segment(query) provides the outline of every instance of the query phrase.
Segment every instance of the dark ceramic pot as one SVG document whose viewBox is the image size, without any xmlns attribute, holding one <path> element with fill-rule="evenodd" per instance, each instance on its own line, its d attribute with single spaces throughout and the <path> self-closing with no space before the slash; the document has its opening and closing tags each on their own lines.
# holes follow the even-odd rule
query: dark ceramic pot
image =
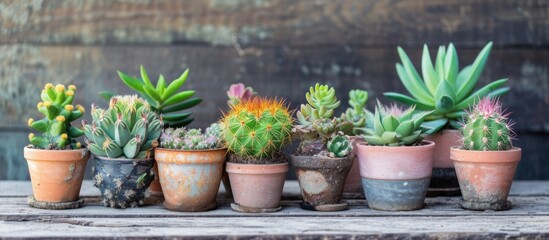
<svg viewBox="0 0 549 240">
<path fill-rule="evenodd" d="M 104 205 L 115 208 L 137 207 L 144 204 L 144 200 L 149 194 L 146 190 L 154 179 L 154 174 L 152 170 L 154 163 L 153 158 L 145 159 L 115 159 L 95 156 L 94 185 L 100 190 L 103 200 Z"/>
<path fill-rule="evenodd" d="M 335 158 L 315 156 L 303 156 L 291 155 L 291 162 L 299 183 L 304 203 L 301 207 L 308 210 L 327 211 L 337 211 L 347 209 L 347 204 L 341 201 L 346 178 L 353 164 L 353 159 L 348 157 L 344 158 Z"/>
<path fill-rule="evenodd" d="M 453 162 L 450 157 L 450 150 L 452 146 L 456 146 L 461 144 L 462 135 L 460 130 L 450 129 L 443 129 L 442 131 L 427 136 L 425 140 L 431 141 L 435 143 L 435 146 L 433 158 L 433 167 L 431 179 L 427 196 L 431 197 L 442 196 L 457 196 L 461 195 L 460 188 Z"/>
</svg>

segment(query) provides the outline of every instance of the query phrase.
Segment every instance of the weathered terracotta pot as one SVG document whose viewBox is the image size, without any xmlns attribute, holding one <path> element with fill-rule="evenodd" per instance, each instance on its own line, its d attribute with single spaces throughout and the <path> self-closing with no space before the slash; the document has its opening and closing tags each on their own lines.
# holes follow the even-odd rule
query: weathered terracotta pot
<svg viewBox="0 0 549 240">
<path fill-rule="evenodd" d="M 433 163 L 433 154 L 435 143 L 428 141 L 423 141 L 421 145 L 417 146 L 400 146 L 396 147 L 382 146 L 371 146 L 363 144 L 357 144 L 360 172 L 364 190 L 370 208 L 379 210 L 398 211 L 417 210 L 423 207 L 430 180 Z"/>
<path fill-rule="evenodd" d="M 124 159 L 120 158 L 114 159 L 105 157 L 95 156 L 94 181 L 94 185 L 99 189 L 103 199 L 103 205 L 115 208 L 120 208 L 135 207 L 143 205 L 149 194 L 147 190 L 154 178 L 154 174 L 152 170 L 154 163 L 153 158 L 143 159 Z"/>
<path fill-rule="evenodd" d="M 315 156 L 305 156 L 291 155 L 291 162 L 298 180 L 304 203 L 303 208 L 311 210 L 326 211 L 337 211 L 347 209 L 347 204 L 341 202 L 345 180 L 353 164 L 353 159 L 349 157 L 343 158 L 335 158 Z"/>
<path fill-rule="evenodd" d="M 433 171 L 429 188 L 428 195 L 429 197 L 444 196 L 458 196 L 461 194 L 453 162 L 450 157 L 450 150 L 452 146 L 460 145 L 462 137 L 461 131 L 452 129 L 444 129 L 437 133 L 429 135 L 424 139 L 435 143 L 433 167 Z"/>
<path fill-rule="evenodd" d="M 171 210 L 190 212 L 206 211 L 216 208 L 216 199 L 219 189 L 223 173 L 223 166 L 227 155 L 227 149 L 199 150 L 176 150 L 160 148 L 155 148 L 155 158 L 158 166 L 160 181 L 164 194 L 164 207 Z"/>
<path fill-rule="evenodd" d="M 248 212 L 260 212 L 263 210 L 269 211 L 270 208 L 274 211 L 279 209 L 282 192 L 288 167 L 288 163 L 276 164 L 242 164 L 227 162 L 226 169 L 229 177 L 235 203 L 241 207 L 243 211 L 251 210 Z"/>
<path fill-rule="evenodd" d="M 155 162 L 152 170 L 154 173 L 154 178 L 149 187 L 148 191 L 150 192 L 150 196 L 146 199 L 146 203 L 149 204 L 155 204 L 162 203 L 164 200 L 163 190 L 162 189 L 159 178 L 158 165 L 156 161 Z"/>
<path fill-rule="evenodd" d="M 463 200 L 460 205 L 464 208 L 474 210 L 505 210 L 510 209 L 511 205 L 507 200 L 517 165 L 521 158 L 521 149 L 516 147 L 510 150 L 504 151 L 480 151 L 466 150 L 459 147 L 453 147 L 451 150 L 451 156 L 455 164 L 457 175 L 462 192 Z"/>
<path fill-rule="evenodd" d="M 24 147 L 24 157 L 26 158 L 31 179 L 34 199 L 38 201 L 55 203 L 66 202 L 72 202 L 78 200 L 82 182 L 84 176 L 86 165 L 90 155 L 88 149 L 66 150 L 49 150 L 37 149 Z"/>
<path fill-rule="evenodd" d="M 344 192 L 351 193 L 361 193 L 363 192 L 358 161 L 356 146 L 358 143 L 362 143 L 366 141 L 360 137 L 354 136 L 349 136 L 349 139 L 353 148 L 352 154 L 353 162 L 352 166 L 347 177 L 345 181 L 344 190 Z"/>
</svg>

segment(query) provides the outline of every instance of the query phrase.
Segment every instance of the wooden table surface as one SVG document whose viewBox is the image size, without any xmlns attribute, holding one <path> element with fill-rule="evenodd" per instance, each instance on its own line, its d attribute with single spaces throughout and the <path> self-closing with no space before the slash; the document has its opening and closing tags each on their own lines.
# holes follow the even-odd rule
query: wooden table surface
<svg viewBox="0 0 549 240">
<path fill-rule="evenodd" d="M 344 237 L 409 239 L 413 238 L 450 239 L 460 238 L 477 239 L 518 238 L 549 239 L 549 181 L 514 181 L 510 199 L 513 203 L 513 209 L 501 212 L 487 211 L 481 212 L 464 210 L 458 207 L 459 197 L 447 197 L 427 198 L 425 208 L 419 211 L 401 212 L 389 212 L 372 210 L 367 207 L 364 200 L 352 195 L 346 195 L 346 200 L 350 206 L 350 210 L 338 212 L 316 212 L 299 209 L 300 196 L 298 184 L 294 181 L 286 181 L 282 204 L 283 208 L 280 212 L 268 214 L 245 214 L 232 211 L 229 206 L 231 199 L 226 197 L 221 190 L 218 200 L 218 209 L 212 211 L 197 213 L 183 213 L 164 210 L 160 204 L 130 209 L 115 209 L 103 207 L 100 203 L 98 190 L 93 187 L 90 181 L 85 181 L 80 195 L 86 199 L 86 204 L 83 208 L 70 210 L 49 210 L 35 209 L 28 206 L 26 200 L 31 193 L 30 181 L 1 181 L 0 186 L 0 237 L 15 238 L 56 238 L 65 237 L 81 239 L 103 237 L 131 238 L 140 237 L 213 238 L 252 238 L 256 236 L 272 238 L 339 238 Z"/>
</svg>

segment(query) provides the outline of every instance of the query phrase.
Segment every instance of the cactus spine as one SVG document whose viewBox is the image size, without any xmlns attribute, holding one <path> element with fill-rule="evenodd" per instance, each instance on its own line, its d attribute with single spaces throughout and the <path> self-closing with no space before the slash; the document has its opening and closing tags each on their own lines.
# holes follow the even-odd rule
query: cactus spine
<svg viewBox="0 0 549 240">
<path fill-rule="evenodd" d="M 482 99 L 469 111 L 462 129 L 464 138 L 463 140 L 465 149 L 471 150 L 488 151 L 508 150 L 512 148 L 513 131 L 510 127 L 514 124 L 508 120 L 508 114 L 503 112 L 501 104 L 498 100 L 493 100 L 487 97 Z"/>
<path fill-rule="evenodd" d="M 85 133 L 79 128 L 73 127 L 70 123 L 82 116 L 85 110 L 81 105 L 76 105 L 76 107 L 72 105 L 76 88 L 74 85 L 69 85 L 67 90 L 61 83 L 55 86 L 49 82 L 42 91 L 41 96 L 42 102 L 39 102 L 37 106 L 39 112 L 41 112 L 45 117 L 37 121 L 31 118 L 26 122 L 30 127 L 42 133 L 42 136 L 37 136 L 33 133 L 29 134 L 29 140 L 33 146 L 43 149 L 65 149 L 69 148 L 76 149 L 81 148 L 81 143 L 75 141 L 74 139 L 83 135 Z"/>
</svg>

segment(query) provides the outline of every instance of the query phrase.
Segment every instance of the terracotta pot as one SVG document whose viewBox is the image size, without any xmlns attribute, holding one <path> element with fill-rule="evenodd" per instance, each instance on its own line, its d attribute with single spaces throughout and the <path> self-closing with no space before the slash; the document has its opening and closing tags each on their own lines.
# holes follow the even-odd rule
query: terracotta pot
<svg viewBox="0 0 549 240">
<path fill-rule="evenodd" d="M 347 205 L 341 201 L 345 180 L 353 164 L 353 159 L 349 157 L 343 158 L 335 158 L 316 156 L 305 156 L 291 155 L 291 162 L 297 177 L 300 187 L 303 199 L 306 205 L 301 206 L 307 209 L 327 211 L 334 211 L 347 209 Z"/>
<path fill-rule="evenodd" d="M 345 181 L 344 190 L 344 192 L 351 193 L 363 193 L 363 192 L 358 161 L 356 146 L 358 143 L 362 143 L 365 142 L 361 137 L 353 136 L 349 136 L 349 139 L 353 148 L 352 154 L 353 162 L 352 166 L 347 177 Z"/>
<path fill-rule="evenodd" d="M 206 211 L 216 208 L 216 199 L 223 173 L 223 167 L 226 157 L 227 149 L 199 150 L 189 150 L 191 151 L 155 148 L 155 158 L 158 165 L 160 183 L 164 192 L 164 207 L 171 210 L 189 212 Z"/>
<path fill-rule="evenodd" d="M 433 163 L 433 154 L 435 143 L 428 141 L 424 141 L 418 146 L 400 146 L 396 147 L 382 146 L 371 146 L 363 144 L 357 144 L 360 172 L 364 190 L 370 208 L 379 210 L 398 211 L 414 210 L 421 209 L 423 206 L 431 175 Z"/>
<path fill-rule="evenodd" d="M 82 182 L 84 175 L 87 162 L 90 156 L 89 151 L 85 149 L 71 150 L 47 150 L 30 148 L 24 147 L 24 157 L 26 158 L 31 179 L 34 198 L 36 201 L 57 203 L 62 202 L 72 202 L 78 200 Z"/>
<path fill-rule="evenodd" d="M 94 185 L 99 189 L 103 199 L 103 204 L 110 207 L 117 208 L 136 207 L 145 204 L 145 199 L 148 195 L 147 190 L 154 178 L 154 174 L 152 170 L 154 163 L 153 158 L 143 159 L 126 159 L 120 158 L 114 159 L 105 157 L 95 156 L 94 181 Z"/>
<path fill-rule="evenodd" d="M 159 176 L 158 165 L 156 161 L 155 160 L 152 170 L 154 174 L 154 178 L 149 187 L 148 190 L 150 192 L 150 196 L 146 199 L 146 203 L 149 204 L 156 204 L 161 203 L 164 201 L 164 197 L 162 188 L 159 180 Z"/>
<path fill-rule="evenodd" d="M 227 162 L 226 169 L 229 176 L 235 203 L 247 209 L 276 209 L 280 207 L 280 202 L 283 188 L 287 171 L 288 171 L 288 163 L 276 164 L 242 164 Z"/>
<path fill-rule="evenodd" d="M 462 207 L 473 210 L 506 210 L 510 208 L 510 204 L 507 200 L 517 165 L 521 158 L 521 149 L 516 147 L 510 150 L 504 151 L 480 151 L 466 150 L 459 147 L 453 147 L 451 150 L 451 156 L 454 162 L 463 198 Z"/>
<path fill-rule="evenodd" d="M 452 146 L 460 145 L 462 138 L 461 130 L 445 129 L 437 133 L 429 135 L 424 139 L 435 143 L 433 167 L 433 171 L 429 188 L 428 196 L 432 197 L 441 196 L 458 196 L 461 194 L 458 181 L 456 175 L 454 165 L 450 157 L 450 150 Z"/>
</svg>

